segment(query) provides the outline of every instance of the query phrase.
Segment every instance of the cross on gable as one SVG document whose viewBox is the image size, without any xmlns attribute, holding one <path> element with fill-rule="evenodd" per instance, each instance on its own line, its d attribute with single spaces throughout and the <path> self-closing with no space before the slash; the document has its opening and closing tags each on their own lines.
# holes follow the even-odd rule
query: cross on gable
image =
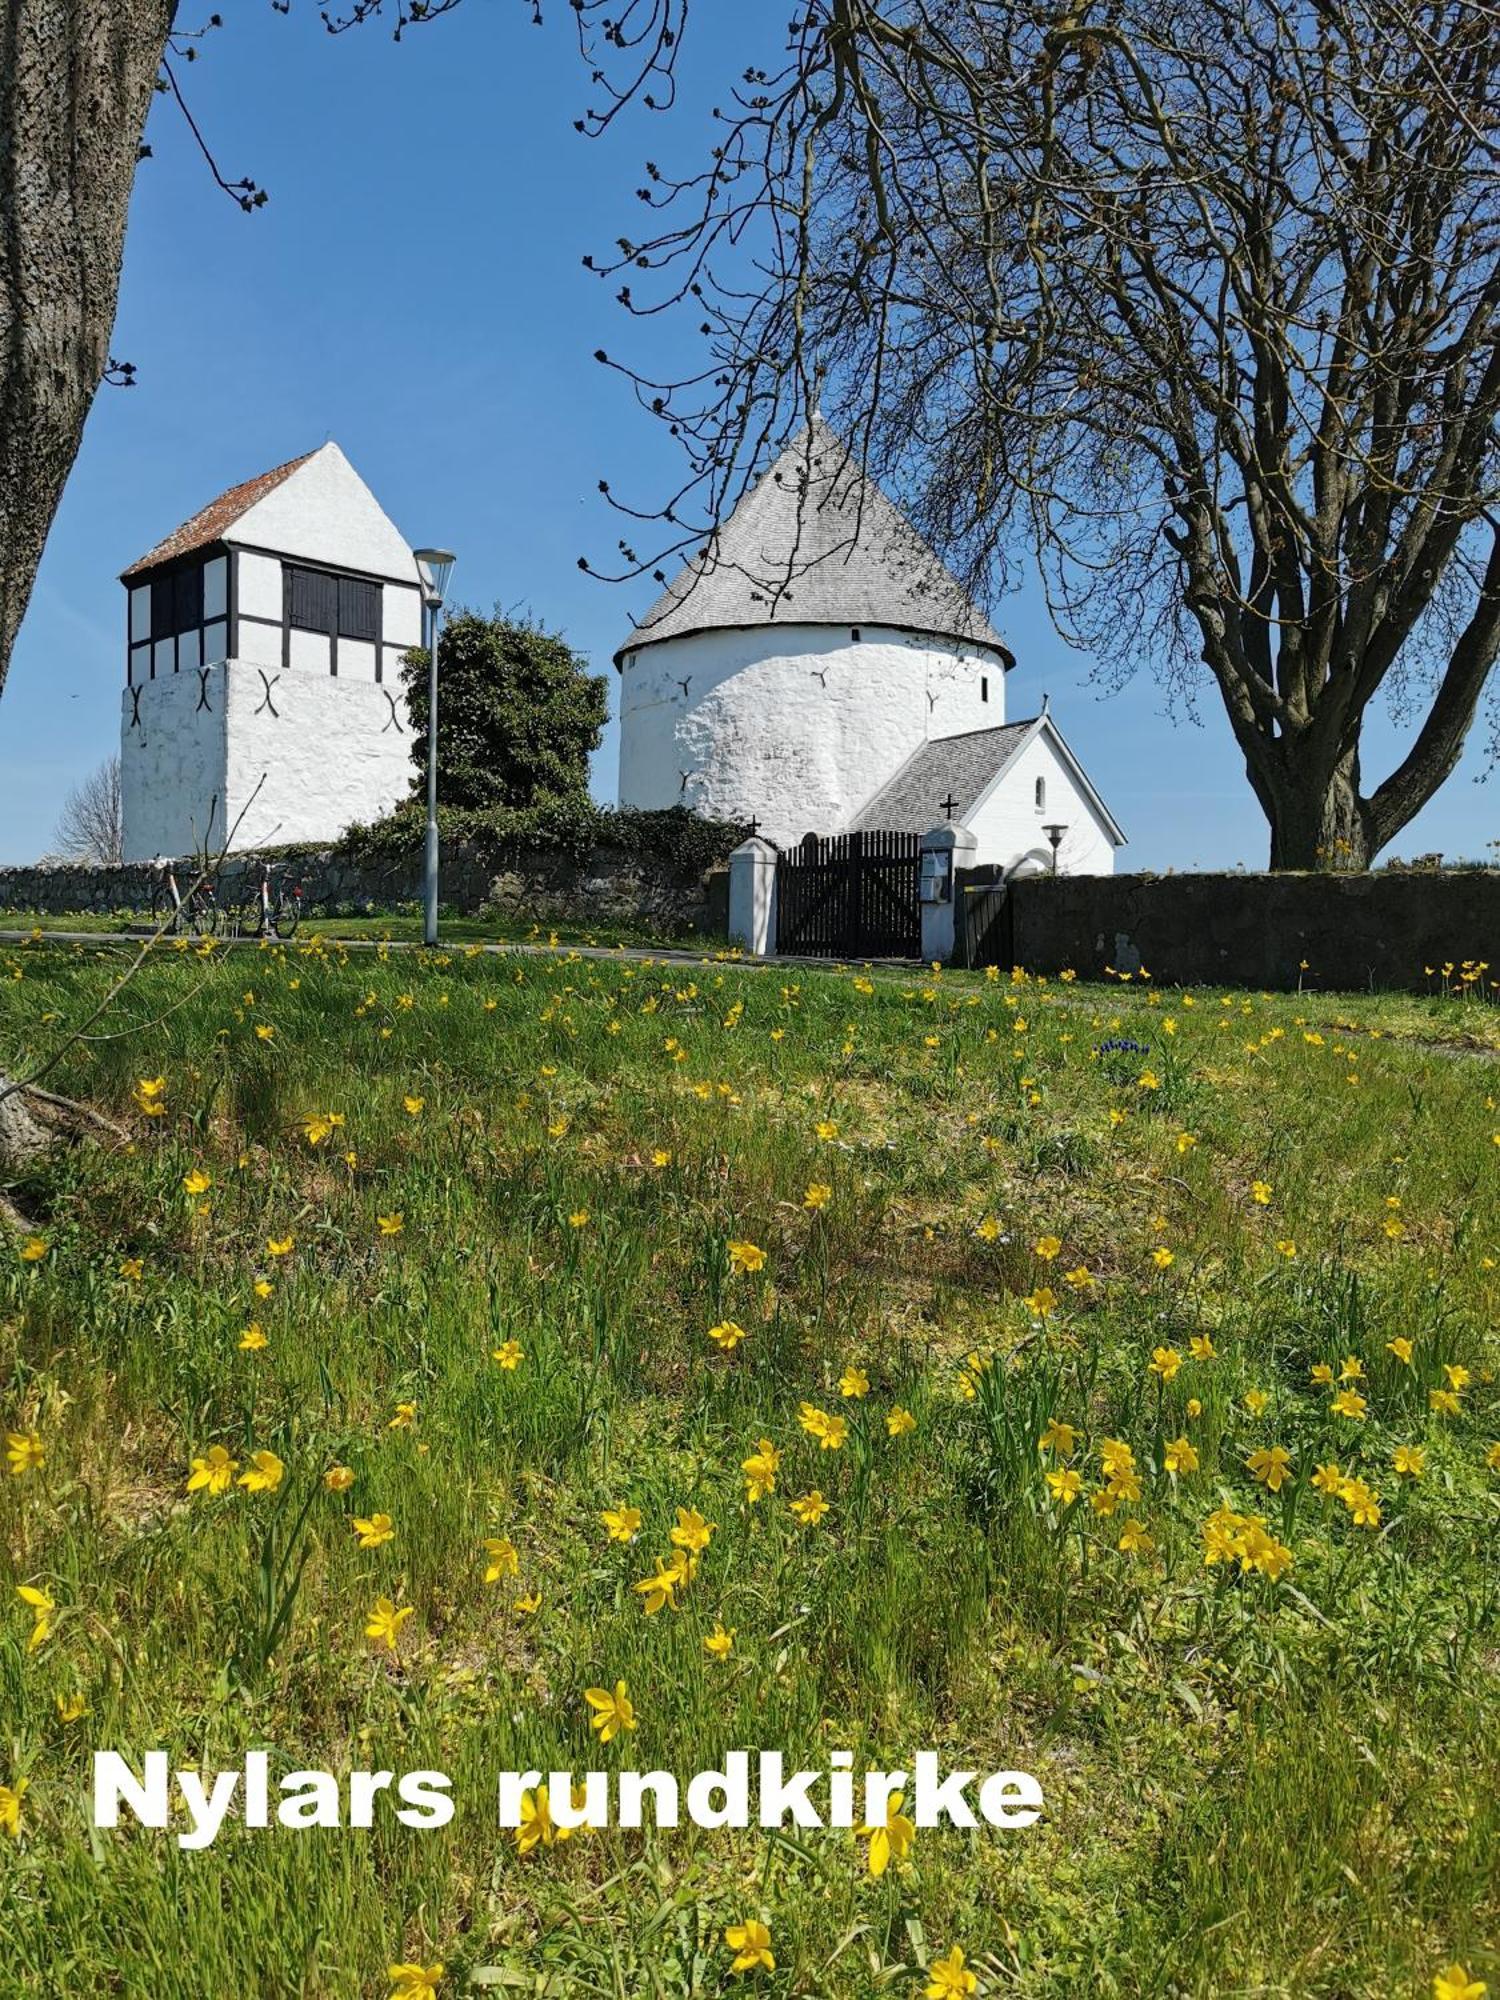
<svg viewBox="0 0 1500 2000">
<path fill-rule="evenodd" d="M 940 809 L 944 811 L 945 817 L 950 823 L 959 802 L 953 797 L 950 790 L 949 796 L 942 802 Z"/>
</svg>

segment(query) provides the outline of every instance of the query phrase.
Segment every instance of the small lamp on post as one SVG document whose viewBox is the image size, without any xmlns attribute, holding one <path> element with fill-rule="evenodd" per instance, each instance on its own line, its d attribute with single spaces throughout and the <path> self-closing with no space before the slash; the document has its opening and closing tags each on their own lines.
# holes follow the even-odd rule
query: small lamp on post
<svg viewBox="0 0 1500 2000">
<path fill-rule="evenodd" d="M 1042 829 L 1049 841 L 1052 852 L 1052 872 L 1055 877 L 1058 871 L 1058 855 L 1061 842 L 1069 828 L 1066 824 L 1045 824 Z"/>
<path fill-rule="evenodd" d="M 428 692 L 427 810 L 424 873 L 424 943 L 434 947 L 438 941 L 438 884 L 439 842 L 437 818 L 438 641 L 440 616 L 456 557 L 446 550 L 428 548 L 414 551 L 421 581 L 429 661 Z"/>
</svg>

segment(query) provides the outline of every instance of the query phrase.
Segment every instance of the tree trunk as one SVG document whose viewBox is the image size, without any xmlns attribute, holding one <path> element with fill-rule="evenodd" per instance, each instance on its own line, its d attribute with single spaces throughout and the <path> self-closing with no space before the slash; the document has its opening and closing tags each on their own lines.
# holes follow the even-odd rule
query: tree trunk
<svg viewBox="0 0 1500 2000">
<path fill-rule="evenodd" d="M 1274 871 L 1362 871 L 1369 867 L 1379 846 L 1367 802 L 1360 797 L 1358 754 L 1350 752 L 1328 772 L 1305 760 L 1287 758 L 1267 809 L 1271 827 L 1269 868 Z"/>
<path fill-rule="evenodd" d="M 129 201 L 145 122 L 175 9 L 175 0 L 0 0 L 0 688 L 32 587 L 41 552 L 109 357 Z"/>
</svg>

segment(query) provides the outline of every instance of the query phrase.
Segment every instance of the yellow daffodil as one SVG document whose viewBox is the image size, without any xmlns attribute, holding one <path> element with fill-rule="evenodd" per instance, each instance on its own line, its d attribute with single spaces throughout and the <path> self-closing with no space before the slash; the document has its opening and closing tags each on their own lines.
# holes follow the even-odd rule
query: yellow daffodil
<svg viewBox="0 0 1500 2000">
<path fill-rule="evenodd" d="M 248 1468 L 236 1483 L 250 1493 L 273 1493 L 279 1488 L 285 1473 L 285 1464 L 275 1453 L 266 1448 L 251 1452 Z"/>
<path fill-rule="evenodd" d="M 1071 1458 L 1076 1448 L 1078 1434 L 1074 1425 L 1053 1418 L 1049 1421 L 1039 1440 L 1039 1450 L 1045 1454 L 1054 1454 L 1064 1459 Z"/>
<path fill-rule="evenodd" d="M 977 1976 L 966 1968 L 964 1951 L 956 1944 L 943 1958 L 930 1961 L 927 1968 L 928 1983 L 925 1989 L 925 2000 L 966 2000 L 977 1992 L 978 1986 Z"/>
<path fill-rule="evenodd" d="M 192 1459 L 186 1489 L 189 1493 L 203 1491 L 212 1496 L 222 1495 L 229 1490 L 238 1464 L 225 1447 L 215 1444 L 203 1455 Z"/>
<path fill-rule="evenodd" d="M 600 1517 L 606 1529 L 609 1540 L 628 1544 L 635 1539 L 642 1525 L 642 1517 L 640 1509 L 622 1504 L 615 1507 L 603 1510 Z"/>
<path fill-rule="evenodd" d="M 367 1517 L 355 1517 L 350 1525 L 361 1550 L 373 1550 L 384 1546 L 395 1538 L 396 1532 L 391 1516 L 384 1512 L 377 1512 Z"/>
<path fill-rule="evenodd" d="M 1183 1475 L 1198 1471 L 1200 1462 L 1199 1454 L 1186 1436 L 1182 1436 L 1165 1444 L 1163 1452 L 1163 1463 L 1165 1471 L 1174 1475 Z"/>
<path fill-rule="evenodd" d="M 514 1834 L 518 1851 L 523 1857 L 540 1847 L 547 1848 L 570 1837 L 574 1828 L 556 1825 L 551 1815 L 549 1791 L 547 1785 L 540 1785 L 534 1789 L 523 1792 L 520 1804 L 520 1822 Z"/>
<path fill-rule="evenodd" d="M 398 1607 L 390 1597 L 378 1596 L 368 1616 L 365 1628 L 365 1638 L 377 1646 L 383 1646 L 392 1653 L 396 1651 L 402 1627 L 414 1614 L 414 1606 Z"/>
<path fill-rule="evenodd" d="M 1471 1978 L 1467 1969 L 1462 1963 L 1454 1962 L 1433 1977 L 1433 2000 L 1484 2000 L 1489 1988 L 1485 1982 Z"/>
<path fill-rule="evenodd" d="M 6 1457 L 10 1476 L 18 1478 L 39 1469 L 45 1461 L 46 1451 L 40 1435 L 33 1430 L 7 1432 Z"/>
<path fill-rule="evenodd" d="M 883 1875 L 892 1861 L 903 1863 L 914 1844 L 916 1835 L 915 1823 L 903 1812 L 904 1794 L 898 1790 L 888 1794 L 884 1819 L 876 1824 L 861 1826 L 857 1831 L 857 1837 L 868 1839 L 867 1865 L 869 1874 L 876 1879 Z"/>
<path fill-rule="evenodd" d="M 753 1505 L 774 1491 L 781 1454 L 769 1439 L 761 1438 L 754 1453 L 742 1462 L 742 1469 L 746 1475 L 748 1503 Z"/>
<path fill-rule="evenodd" d="M 1287 1480 L 1290 1464 L 1290 1454 L 1280 1445 L 1267 1448 L 1262 1448 L 1252 1452 L 1246 1463 L 1254 1478 L 1274 1493 L 1279 1493 Z"/>
<path fill-rule="evenodd" d="M 601 1743 L 608 1744 L 620 1733 L 634 1730 L 637 1726 L 636 1711 L 628 1695 L 626 1682 L 620 1678 L 612 1691 L 599 1687 L 584 1690 L 585 1701 L 591 1710 L 590 1726 L 597 1734 Z"/>
<path fill-rule="evenodd" d="M 29 1585 L 16 1585 L 16 1594 L 34 1615 L 34 1624 L 27 1643 L 27 1653 L 35 1652 L 50 1636 L 52 1615 L 56 1609 L 55 1601 L 44 1587 Z"/>
<path fill-rule="evenodd" d="M 442 1961 L 426 1966 L 416 1962 L 391 1963 L 387 1969 L 387 1976 L 392 1982 L 389 2000 L 436 2000 L 438 1986 L 444 1975 L 445 1967 Z"/>
<path fill-rule="evenodd" d="M 771 1933 L 767 1925 L 755 1919 L 727 1926 L 724 1933 L 725 1945 L 734 1954 L 730 1969 L 738 1975 L 753 1970 L 774 1971 L 776 1962 L 771 1948 Z"/>
</svg>

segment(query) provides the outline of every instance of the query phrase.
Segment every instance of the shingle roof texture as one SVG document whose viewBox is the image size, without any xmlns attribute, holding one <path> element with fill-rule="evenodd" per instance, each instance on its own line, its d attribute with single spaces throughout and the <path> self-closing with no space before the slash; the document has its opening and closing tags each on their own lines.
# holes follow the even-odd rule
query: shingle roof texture
<svg viewBox="0 0 1500 2000">
<path fill-rule="evenodd" d="M 121 579 L 128 579 L 220 540 L 232 524 L 315 454 L 307 453 L 224 491 L 124 571 Z"/>
<path fill-rule="evenodd" d="M 1034 719 L 926 742 L 915 752 L 852 822 L 856 830 L 878 829 L 926 833 L 944 822 L 943 801 L 954 800 L 951 818 L 960 824 L 994 777 L 1006 765 L 1034 726 Z"/>
<path fill-rule="evenodd" d="M 615 656 L 672 638 L 709 630 L 788 624 L 886 626 L 991 647 L 1011 661 L 1003 641 L 953 576 L 820 416 L 812 419 L 715 532 L 703 552 L 684 565 Z"/>
</svg>

